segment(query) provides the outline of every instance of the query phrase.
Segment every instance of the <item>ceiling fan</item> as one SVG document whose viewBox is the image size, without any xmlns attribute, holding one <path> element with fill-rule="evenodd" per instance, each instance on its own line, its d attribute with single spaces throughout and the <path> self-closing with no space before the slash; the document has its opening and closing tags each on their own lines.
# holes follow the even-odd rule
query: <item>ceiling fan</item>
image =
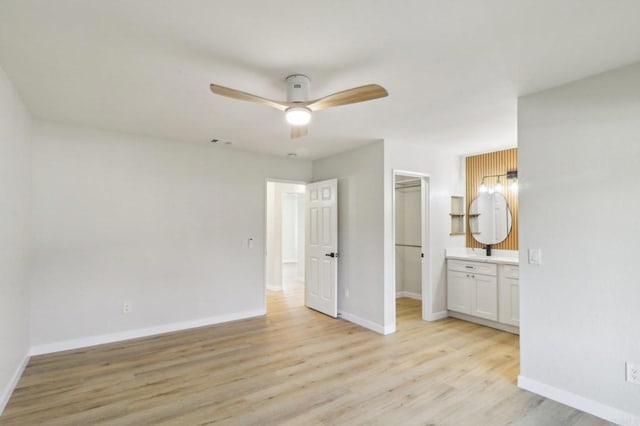
<svg viewBox="0 0 640 426">
<path fill-rule="evenodd" d="M 318 99 L 309 100 L 310 79 L 306 75 L 297 74 L 286 77 L 287 91 L 287 101 L 276 101 L 212 83 L 210 87 L 212 92 L 219 95 L 241 100 L 258 103 L 272 107 L 284 112 L 287 121 L 291 126 L 291 138 L 303 137 L 308 134 L 308 125 L 310 121 L 312 112 L 333 107 L 371 100 L 388 96 L 388 92 L 382 86 L 375 84 L 370 84 L 334 93 Z"/>
</svg>

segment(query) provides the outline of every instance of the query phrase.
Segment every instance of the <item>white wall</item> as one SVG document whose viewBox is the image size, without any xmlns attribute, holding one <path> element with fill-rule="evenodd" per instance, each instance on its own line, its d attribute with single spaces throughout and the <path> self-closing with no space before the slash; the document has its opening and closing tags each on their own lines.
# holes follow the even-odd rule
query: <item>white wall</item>
<svg viewBox="0 0 640 426">
<path fill-rule="evenodd" d="M 92 342 L 89 336 L 126 337 L 126 332 L 171 324 L 185 326 L 263 313 L 265 305 L 265 179 L 269 178 L 308 181 L 311 173 L 311 162 L 246 153 L 210 144 L 188 144 L 39 122 L 35 126 L 33 146 L 33 218 L 34 236 L 32 298 L 32 342 L 39 351 Z M 123 300 L 132 301 L 133 313 L 122 314 Z M 254 238 L 254 249 L 248 249 L 248 238 Z M 72 340 L 59 346 L 45 344 Z"/>
<path fill-rule="evenodd" d="M 423 318 L 436 319 L 446 316 L 446 271 L 444 253 L 446 247 L 464 247 L 465 243 L 464 236 L 450 236 L 450 195 L 465 193 L 463 175 L 460 169 L 462 163 L 459 156 L 404 141 L 384 140 L 384 175 L 383 180 L 384 196 L 384 321 L 386 330 L 395 330 L 395 291 L 393 266 L 395 253 L 393 234 L 393 193 L 394 189 L 393 170 L 428 174 L 430 186 L 429 213 L 429 253 L 425 253 L 425 258 L 429 259 L 429 292 L 422 294 L 423 306 Z"/>
<path fill-rule="evenodd" d="M 276 291 L 281 290 L 282 283 L 281 274 L 281 241 L 279 237 L 280 233 L 280 220 L 275 217 L 280 217 L 280 204 L 276 202 L 275 190 L 276 186 L 276 182 L 267 182 L 266 185 L 266 253 L 265 260 L 266 264 L 265 271 L 265 285 L 268 290 Z"/>
<path fill-rule="evenodd" d="M 282 196 L 282 252 L 283 262 L 297 262 L 297 256 L 298 252 L 297 247 L 297 231 L 296 227 L 297 217 L 297 194 L 285 193 Z"/>
<path fill-rule="evenodd" d="M 339 310 L 344 317 L 383 333 L 395 332 L 395 287 L 394 270 L 395 242 L 393 238 L 393 169 L 428 174 L 430 178 L 430 255 L 425 254 L 430 260 L 430 286 L 428 306 L 423 300 L 424 316 L 433 319 L 446 316 L 446 281 L 444 251 L 446 247 L 463 247 L 465 243 L 464 236 L 449 236 L 450 226 L 449 212 L 451 195 L 464 193 L 464 176 L 460 169 L 462 163 L 459 156 L 436 151 L 414 144 L 386 140 L 313 162 L 313 180 L 317 181 L 337 177 L 339 186 L 339 247 L 340 257 L 338 273 L 339 285 Z M 346 296 L 347 288 L 350 296 Z"/>
<path fill-rule="evenodd" d="M 29 340 L 26 262 L 28 248 L 30 181 L 30 118 L 18 95 L 2 69 L 0 69 L 0 255 L 0 414 L 5 405 L 24 365 L 28 351 Z"/>
<path fill-rule="evenodd" d="M 521 263 L 520 270 L 521 304 L 521 370 L 520 385 L 620 423 L 632 423 L 631 414 L 640 423 L 640 386 L 625 382 L 625 360 L 640 364 L 640 281 L 636 266 L 640 231 L 640 191 L 640 63 L 519 99 L 519 198 Z M 527 265 L 525 252 L 530 248 L 542 248 L 542 266 Z"/>
<path fill-rule="evenodd" d="M 300 261 L 303 263 L 304 258 L 299 258 L 300 250 L 300 239 L 301 229 L 299 221 L 301 215 L 299 211 L 300 203 L 300 199 L 304 199 L 304 193 L 305 189 L 304 185 L 298 185 L 299 190 L 296 192 L 285 192 L 282 196 L 282 239 L 283 243 L 282 250 L 283 262 L 296 263 Z"/>
<path fill-rule="evenodd" d="M 383 228 L 383 161 L 384 153 L 383 142 L 376 142 L 357 149 L 322 159 L 313 162 L 313 181 L 319 181 L 338 177 L 338 228 L 339 232 L 338 251 L 340 255 L 338 263 L 338 311 L 346 318 L 382 332 L 384 323 L 383 300 L 384 277 Z"/>
</svg>

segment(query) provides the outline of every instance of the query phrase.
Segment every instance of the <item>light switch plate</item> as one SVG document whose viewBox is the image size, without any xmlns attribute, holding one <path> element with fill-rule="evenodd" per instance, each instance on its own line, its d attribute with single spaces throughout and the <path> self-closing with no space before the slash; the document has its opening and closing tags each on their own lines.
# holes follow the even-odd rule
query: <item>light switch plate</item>
<svg viewBox="0 0 640 426">
<path fill-rule="evenodd" d="M 541 249 L 529 249 L 528 252 L 528 260 L 529 264 L 536 265 L 541 265 Z"/>
</svg>

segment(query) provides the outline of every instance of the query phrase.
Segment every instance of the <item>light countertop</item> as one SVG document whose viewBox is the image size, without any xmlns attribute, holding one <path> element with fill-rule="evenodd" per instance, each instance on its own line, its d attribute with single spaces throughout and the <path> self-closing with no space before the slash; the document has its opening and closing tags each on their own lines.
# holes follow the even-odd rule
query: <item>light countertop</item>
<svg viewBox="0 0 640 426">
<path fill-rule="evenodd" d="M 484 249 L 460 247 L 461 248 L 449 248 L 445 249 L 445 257 L 448 259 L 453 259 L 473 261 L 489 263 L 519 265 L 519 252 L 512 250 L 492 250 L 492 255 L 487 257 Z"/>
</svg>

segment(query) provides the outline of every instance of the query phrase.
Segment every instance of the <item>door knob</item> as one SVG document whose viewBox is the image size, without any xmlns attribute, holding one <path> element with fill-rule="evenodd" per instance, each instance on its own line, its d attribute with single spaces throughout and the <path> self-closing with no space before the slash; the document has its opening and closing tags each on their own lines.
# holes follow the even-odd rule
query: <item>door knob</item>
<svg viewBox="0 0 640 426">
<path fill-rule="evenodd" d="M 325 256 L 334 258 L 338 257 L 338 253 L 337 253 L 331 252 L 333 253 L 329 253 L 325 254 Z"/>
</svg>

